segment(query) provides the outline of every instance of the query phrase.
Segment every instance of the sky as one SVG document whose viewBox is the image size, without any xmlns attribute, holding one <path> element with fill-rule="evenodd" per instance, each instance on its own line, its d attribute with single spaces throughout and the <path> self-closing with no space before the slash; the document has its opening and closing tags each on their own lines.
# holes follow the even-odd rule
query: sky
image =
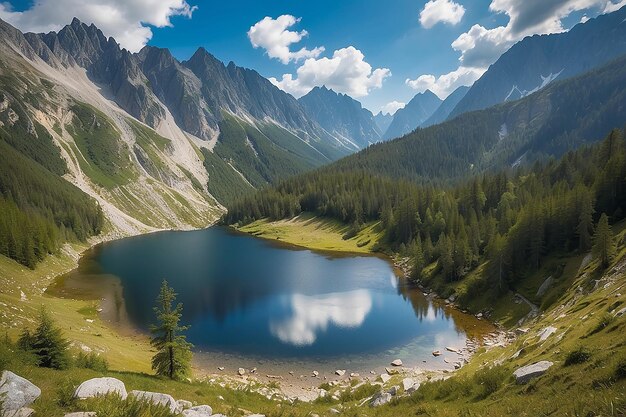
<svg viewBox="0 0 626 417">
<path fill-rule="evenodd" d="M 75 16 L 88 24 L 93 23 L 129 50 L 138 52 L 145 44 L 169 48 L 179 60 L 188 59 L 198 47 L 203 47 L 225 63 L 233 61 L 238 65 L 256 70 L 279 87 L 298 98 L 314 87 L 323 85 L 353 97 L 373 112 L 395 112 L 416 94 L 429 89 L 443 99 L 460 85 L 470 85 L 508 48 L 527 35 L 561 32 L 599 14 L 614 11 L 626 4 L 626 0 L 321 0 L 313 1 L 289 0 L 0 0 L 0 17 L 24 31 L 44 32 L 60 29 Z"/>
</svg>

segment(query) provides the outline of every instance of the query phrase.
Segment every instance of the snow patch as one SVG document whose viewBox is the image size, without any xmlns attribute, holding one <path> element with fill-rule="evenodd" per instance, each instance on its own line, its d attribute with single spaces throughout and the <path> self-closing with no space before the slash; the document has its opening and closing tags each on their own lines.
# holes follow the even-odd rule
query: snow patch
<svg viewBox="0 0 626 417">
<path fill-rule="evenodd" d="M 506 124 L 507 123 L 503 123 L 498 133 L 499 139 L 500 142 L 508 136 L 508 128 Z"/>
</svg>

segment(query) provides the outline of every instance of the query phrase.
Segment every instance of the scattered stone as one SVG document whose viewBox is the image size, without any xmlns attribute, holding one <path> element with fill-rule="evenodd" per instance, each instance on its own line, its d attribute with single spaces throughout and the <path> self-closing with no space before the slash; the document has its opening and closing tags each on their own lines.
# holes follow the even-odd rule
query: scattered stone
<svg viewBox="0 0 626 417">
<path fill-rule="evenodd" d="M 617 317 L 620 317 L 624 315 L 625 313 L 626 315 L 626 307 L 623 308 L 615 313 L 616 318 Z"/>
<path fill-rule="evenodd" d="M 456 348 L 447 346 L 445 349 L 450 352 L 457 353 L 459 353 L 459 350 Z"/>
<path fill-rule="evenodd" d="M 387 374 L 392 375 L 398 374 L 400 372 L 396 369 L 387 367 L 385 369 L 387 373 Z"/>
<path fill-rule="evenodd" d="M 252 368 L 250 372 L 251 374 L 255 374 L 257 372 L 257 368 L 255 367 L 253 368 Z"/>
<path fill-rule="evenodd" d="M 441 355 L 442 353 L 440 352 L 442 351 L 436 350 L 432 352 L 432 355 L 436 357 Z"/>
<path fill-rule="evenodd" d="M 514 375 L 518 384 L 525 384 L 532 379 L 542 375 L 554 364 L 549 361 L 541 361 L 536 363 L 519 368 L 514 372 Z"/>
<path fill-rule="evenodd" d="M 392 367 L 393 366 L 399 367 L 404 365 L 403 364 L 402 360 L 398 359 L 396 359 L 391 362 Z"/>
<path fill-rule="evenodd" d="M 350 376 L 350 378 L 355 378 L 360 377 L 360 374 L 358 373 L 351 373 Z"/>
<path fill-rule="evenodd" d="M 371 408 L 372 407 L 376 407 L 381 406 L 390 402 L 392 398 L 391 394 L 387 392 L 382 392 L 374 396 L 374 397 L 370 403 Z"/>
<path fill-rule="evenodd" d="M 176 414 L 180 413 L 179 405 L 174 399 L 171 395 L 167 394 L 151 392 L 135 390 L 130 392 L 130 395 L 142 400 L 158 405 L 169 407 L 171 413 Z"/>
<path fill-rule="evenodd" d="M 385 383 L 387 382 L 391 379 L 391 375 L 387 374 L 382 374 L 381 373 L 380 378 L 384 384 Z"/>
<path fill-rule="evenodd" d="M 399 390 L 399 386 L 392 386 L 387 392 L 393 396 L 396 396 L 398 394 Z"/>
<path fill-rule="evenodd" d="M 319 372 L 317 371 L 313 371 L 312 373 L 313 377 L 317 377 L 316 378 L 319 376 Z"/>
<path fill-rule="evenodd" d="M 211 417 L 212 415 L 212 411 L 213 411 L 211 407 L 207 405 L 199 405 L 201 406 L 196 406 L 189 409 L 183 411 L 182 413 L 183 417 Z M 218 417 L 216 416 L 218 415 L 214 416 L 212 417 Z"/>
<path fill-rule="evenodd" d="M 223 367 L 218 367 L 217 369 L 220 371 L 224 371 L 225 368 Z"/>
<path fill-rule="evenodd" d="M 2 412 L 14 412 L 32 404 L 41 394 L 41 390 L 29 381 L 9 371 L 4 371 L 0 380 L 0 398 L 2 398 Z"/>
<path fill-rule="evenodd" d="M 414 380 L 411 378 L 404 378 L 402 382 L 403 387 L 404 391 L 406 391 L 414 385 Z"/>
<path fill-rule="evenodd" d="M 557 330 L 555 327 L 549 326 L 545 328 L 539 333 L 539 341 L 544 341 L 550 336 L 556 332 Z"/>
<path fill-rule="evenodd" d="M 528 333 L 529 332 L 529 328 L 518 328 L 514 331 L 519 335 L 524 335 Z"/>
<path fill-rule="evenodd" d="M 177 403 L 180 410 L 182 410 L 189 409 L 193 407 L 193 405 L 190 401 L 182 400 L 178 400 Z"/>
<path fill-rule="evenodd" d="M 238 375 L 241 376 L 245 375 L 246 372 L 244 368 L 238 368 Z"/>
<path fill-rule="evenodd" d="M 330 408 L 329 411 L 332 414 L 340 414 L 340 411 L 334 408 Z"/>
<path fill-rule="evenodd" d="M 329 392 L 324 389 L 319 389 L 318 396 L 318 398 L 323 398 L 327 396 Z"/>
<path fill-rule="evenodd" d="M 483 313 L 478 313 L 477 315 L 476 313 L 476 318 L 481 319 L 482 319 L 483 315 Z"/>
<path fill-rule="evenodd" d="M 65 416 L 63 417 L 96 417 L 96 413 L 94 412 L 75 412 L 73 413 L 65 414 Z"/>
<path fill-rule="evenodd" d="M 344 376 L 346 372 L 346 370 L 337 370 L 336 369 L 335 374 L 339 376 Z"/>
<path fill-rule="evenodd" d="M 80 399 L 84 399 L 107 395 L 108 394 L 118 394 L 122 399 L 126 399 L 127 393 L 124 383 L 116 378 L 106 377 L 94 378 L 83 382 L 76 390 L 73 397 Z"/>
</svg>

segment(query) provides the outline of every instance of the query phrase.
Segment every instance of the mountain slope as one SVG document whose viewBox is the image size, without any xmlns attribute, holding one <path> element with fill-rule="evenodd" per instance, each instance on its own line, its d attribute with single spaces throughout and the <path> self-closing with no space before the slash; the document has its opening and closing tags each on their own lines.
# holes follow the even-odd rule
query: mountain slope
<svg viewBox="0 0 626 417">
<path fill-rule="evenodd" d="M 383 135 L 383 139 L 393 139 L 404 135 L 413 131 L 429 118 L 443 102 L 433 93 L 429 89 L 423 93 L 418 93 L 408 102 L 404 108 L 398 110 L 394 115 L 393 120 L 387 130 Z"/>
<path fill-rule="evenodd" d="M 450 118 L 469 111 L 483 109 L 499 103 L 517 99 L 543 88 L 554 80 L 560 80 L 580 74 L 607 63 L 626 52 L 626 6 L 618 11 L 598 17 L 577 25 L 567 32 L 548 35 L 536 35 L 520 41 L 503 54 L 471 88 L 451 113 Z"/>
<path fill-rule="evenodd" d="M 332 166 L 344 170 L 363 169 L 370 173 L 414 179 L 439 180 L 461 179 L 473 173 L 526 163 L 550 156 L 557 157 L 586 143 L 597 140 L 612 128 L 624 126 L 626 114 L 626 55 L 600 68 L 577 77 L 553 83 L 544 89 L 517 101 L 506 103 L 484 110 L 465 113 L 445 123 L 416 131 L 397 140 L 374 145 L 363 151 L 339 161 Z"/>
<path fill-rule="evenodd" d="M 360 149 L 380 140 L 381 132 L 376 124 L 370 111 L 362 107 L 361 103 L 344 94 L 338 94 L 323 86 L 313 88 L 310 92 L 298 100 L 302 105 L 311 119 L 317 121 L 322 127 L 335 136 L 344 137 L 352 142 Z"/>
<path fill-rule="evenodd" d="M 427 127 L 441 123 L 445 121 L 449 116 L 452 111 L 463 98 L 468 91 L 470 87 L 461 86 L 454 91 L 446 98 L 432 115 L 423 123 L 422 123 L 421 127 Z"/>
<path fill-rule="evenodd" d="M 393 115 L 389 113 L 383 113 L 382 111 L 378 111 L 380 112 L 375 115 L 374 116 L 374 120 L 380 132 L 386 132 L 389 126 L 393 120 Z"/>
</svg>

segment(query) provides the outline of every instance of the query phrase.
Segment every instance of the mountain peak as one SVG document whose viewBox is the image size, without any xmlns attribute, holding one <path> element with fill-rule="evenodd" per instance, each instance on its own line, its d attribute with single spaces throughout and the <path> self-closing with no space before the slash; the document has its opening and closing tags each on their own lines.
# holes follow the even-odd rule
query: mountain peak
<svg viewBox="0 0 626 417">
<path fill-rule="evenodd" d="M 74 27 L 78 27 L 82 26 L 82 22 L 76 17 L 74 17 L 71 22 L 70 25 L 70 26 Z"/>
</svg>

